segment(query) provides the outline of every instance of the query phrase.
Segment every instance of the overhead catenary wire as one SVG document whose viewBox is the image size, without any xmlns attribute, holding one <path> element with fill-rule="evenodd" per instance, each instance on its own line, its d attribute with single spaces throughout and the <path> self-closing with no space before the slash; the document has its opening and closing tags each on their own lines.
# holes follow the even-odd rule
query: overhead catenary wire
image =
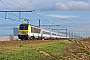
<svg viewBox="0 0 90 60">
<path fill-rule="evenodd" d="M 4 17 L 0 15 L 1 18 L 7 19 L 18 22 L 22 22 L 20 21 L 19 20 L 6 17 L 6 15 Z M 8 13 L 4 13 L 6 14 Z"/>
<path fill-rule="evenodd" d="M 43 18 L 39 20 L 41 21 L 45 21 L 42 23 L 45 25 L 42 25 L 40 22 L 40 26 L 43 26 L 42 28 L 45 27 L 45 29 L 53 30 L 51 29 L 56 28 L 61 25 L 58 25 L 50 21 L 43 17 L 39 14 L 35 12 L 35 14 L 41 18 Z M 48 22 L 49 24 L 49 25 L 46 23 L 44 22 Z M 45 20 L 42 20 L 43 19 Z M 45 23 L 46 24 L 44 24 L 44 23 Z M 51 24 L 50 25 L 50 23 L 51 23 Z"/>
<path fill-rule="evenodd" d="M 35 12 L 34 12 L 36 15 L 45 20 L 52 24 L 56 24 L 46 19 Z"/>
<path fill-rule="evenodd" d="M 8 7 L 5 3 L 10 4 L 8 5 L 12 5 L 16 7 L 15 5 L 5 2 L 1 0 L 0 0 L 3 4 L 11 10 L 12 10 L 12 9 Z M 39 15 L 39 14 L 36 13 L 38 16 L 51 23 L 53 24 L 55 23 L 53 23 Z M 17 3 L 22 6 L 25 7 L 22 5 L 17 2 Z M 14 1 L 16 2 L 15 0 Z M 22 7 L 21 6 L 21 8 L 22 8 Z M 26 8 L 24 8 L 24 9 L 25 9 Z"/>
<path fill-rule="evenodd" d="M 31 22 L 37 23 L 36 19 L 32 17 L 29 15 L 28 14 L 26 11 L 26 15 L 31 18 L 32 18 L 32 20 L 30 19 Z M 37 20 L 39 20 L 38 18 Z M 34 21 L 33 22 L 33 20 L 34 20 Z"/>
<path fill-rule="evenodd" d="M 16 17 L 20 17 L 19 16 L 15 15 L 12 11 L 11 14 Z"/>
<path fill-rule="evenodd" d="M 7 17 L 7 13 L 9 12 L 5 12 L 5 17 L 3 18 L 7 19 L 14 20 L 12 21 L 23 22 L 19 19 L 28 19 L 26 18 L 22 18 L 20 14 L 21 13 L 20 11 L 18 16 L 16 15 L 12 12 L 11 11 L 11 15 L 16 16 L 14 17 L 18 17 L 19 20 L 15 19 L 14 19 Z"/>
<path fill-rule="evenodd" d="M 16 16 L 14 17 L 18 17 L 19 21 L 22 21 L 19 19 L 21 19 L 19 14 L 18 16 L 16 15 L 12 12 L 11 11 L 11 15 Z"/>
<path fill-rule="evenodd" d="M 17 26 L 18 23 L 12 24 L 8 23 L 10 24 L 2 23 L 4 24 L 0 24 L 0 27 L 8 27 L 13 26 Z M 0 17 L 5 19 L 5 17 L 0 15 Z M 17 21 L 12 19 L 10 20 L 14 21 L 19 22 Z"/>
<path fill-rule="evenodd" d="M 27 9 L 29 9 L 27 7 L 21 4 L 15 0 L 11 0 L 16 3 L 26 10 Z"/>
<path fill-rule="evenodd" d="M 18 26 L 19 23 L 12 23 L 6 24 L 8 23 L 4 23 L 0 24 L 0 30 L 5 30 L 3 31 L 8 30 L 12 30 L 14 26 L 15 27 Z M 9 18 L 9 20 L 10 20 L 14 21 L 19 22 L 18 20 Z M 6 19 L 4 18 L 6 17 L 1 15 L 5 15 L 0 13 L 0 17 Z"/>
<path fill-rule="evenodd" d="M 6 18 L 4 17 L 0 15 L 1 18 Z"/>
<path fill-rule="evenodd" d="M 4 10 L 4 9 L 8 9 L 8 7 L 5 7 L 5 6 L 0 6 L 0 11 L 2 9 Z M 3 8 L 4 8 L 4 9 Z"/>
<path fill-rule="evenodd" d="M 50 23 L 54 24 L 56 23 L 53 23 L 50 21 L 41 16 L 35 12 L 37 16 L 38 16 L 43 19 Z M 6 19 L 14 20 L 16 19 L 8 18 Z M 5 2 L 4 3 L 10 4 L 8 5 L 12 5 L 12 4 Z M 9 8 L 6 4 L 3 5 L 7 6 Z M 0 1 L 4 2 L 1 0 L 0 0 Z M 20 5 L 22 6 L 21 3 Z M 15 6 L 14 4 L 13 6 Z M 18 2 L 18 4 L 19 4 L 19 3 Z M 11 8 L 11 10 L 12 10 L 12 9 Z M 24 19 L 25 19 L 25 18 L 24 17 Z M 35 20 L 35 19 L 34 18 L 34 20 Z"/>
<path fill-rule="evenodd" d="M 7 6 L 2 0 L 0 0 L 1 3 L 11 10 L 13 10 Z"/>
<path fill-rule="evenodd" d="M 24 6 L 24 8 L 22 7 L 17 6 L 13 4 L 0 0 L 1 4 L 2 3 L 11 10 L 14 10 L 10 8 L 7 4 L 11 5 L 12 6 L 20 8 L 26 10 Z"/>
<path fill-rule="evenodd" d="M 37 16 L 40 17 L 40 18 L 36 19 L 30 16 L 30 15 L 28 15 L 28 13 L 26 12 L 27 16 L 31 17 L 34 20 L 34 23 L 36 22 L 37 23 L 37 21 L 39 21 L 40 20 L 41 21 L 43 19 L 47 21 L 50 22 L 50 21 L 47 20 L 43 17 L 38 14 Z M 47 24 L 47 23 L 45 23 L 45 21 L 42 23 Z M 51 22 L 52 24 L 55 24 Z M 31 19 L 30 21 L 32 21 L 33 22 Z M 43 18 L 41 19 L 41 18 Z M 36 21 L 36 20 L 38 20 Z M 35 15 L 36 15 L 36 14 Z M 38 16 L 39 15 L 39 16 Z"/>
<path fill-rule="evenodd" d="M 28 16 L 34 20 L 36 20 L 36 19 L 27 14 L 27 13 L 26 11 L 27 16 Z"/>
</svg>

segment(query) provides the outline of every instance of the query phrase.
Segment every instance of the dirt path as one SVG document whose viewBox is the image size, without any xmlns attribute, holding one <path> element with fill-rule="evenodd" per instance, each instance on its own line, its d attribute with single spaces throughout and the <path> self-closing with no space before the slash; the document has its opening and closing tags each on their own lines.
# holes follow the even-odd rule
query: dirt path
<svg viewBox="0 0 90 60">
<path fill-rule="evenodd" d="M 23 41 L 19 40 L 21 41 L 0 41 L 0 46 L 12 46 L 20 44 L 25 44 L 23 45 L 28 44 L 34 44 L 41 43 L 54 42 L 59 40 L 29 40 Z"/>
</svg>

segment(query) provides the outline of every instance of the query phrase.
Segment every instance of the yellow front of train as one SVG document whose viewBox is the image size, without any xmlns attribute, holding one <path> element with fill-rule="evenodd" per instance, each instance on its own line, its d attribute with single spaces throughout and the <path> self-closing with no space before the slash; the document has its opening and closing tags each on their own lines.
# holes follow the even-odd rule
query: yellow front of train
<svg viewBox="0 0 90 60">
<path fill-rule="evenodd" d="M 29 39 L 29 35 L 31 31 L 31 27 L 30 24 L 21 24 L 19 25 L 18 34 L 18 38 L 22 40 L 28 40 Z"/>
</svg>

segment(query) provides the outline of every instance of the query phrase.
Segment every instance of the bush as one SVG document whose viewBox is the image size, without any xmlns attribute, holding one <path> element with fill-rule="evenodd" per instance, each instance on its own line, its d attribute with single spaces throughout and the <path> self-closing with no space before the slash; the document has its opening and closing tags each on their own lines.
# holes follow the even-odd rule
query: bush
<svg viewBox="0 0 90 60">
<path fill-rule="evenodd" d="M 11 33 L 9 39 L 10 41 L 14 40 L 13 34 L 12 36 Z"/>
</svg>

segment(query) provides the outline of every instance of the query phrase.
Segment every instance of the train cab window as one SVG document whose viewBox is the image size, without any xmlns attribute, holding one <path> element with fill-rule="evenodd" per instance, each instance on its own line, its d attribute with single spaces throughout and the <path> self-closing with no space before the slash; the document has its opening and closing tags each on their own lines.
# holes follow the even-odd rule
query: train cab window
<svg viewBox="0 0 90 60">
<path fill-rule="evenodd" d="M 26 24 L 21 24 L 19 28 L 19 30 L 28 30 L 28 25 Z"/>
</svg>

